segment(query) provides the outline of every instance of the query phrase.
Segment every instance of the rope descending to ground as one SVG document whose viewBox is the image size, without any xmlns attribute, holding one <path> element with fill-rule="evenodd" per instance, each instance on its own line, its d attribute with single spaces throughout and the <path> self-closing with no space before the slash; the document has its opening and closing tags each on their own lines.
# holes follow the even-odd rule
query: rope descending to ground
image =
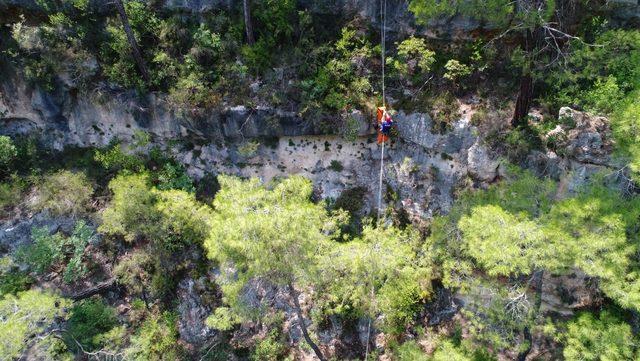
<svg viewBox="0 0 640 361">
<path fill-rule="evenodd" d="M 386 12 L 387 0 L 380 0 L 381 33 L 381 46 L 382 76 L 381 80 L 382 92 L 382 100 L 383 106 L 386 110 L 385 77 L 385 58 L 386 36 Z M 384 172 L 384 154 L 385 144 L 384 140 L 381 144 L 380 170 L 379 174 L 378 197 L 377 225 L 380 225 L 382 214 L 382 187 Z M 367 328 L 366 351 L 364 361 L 368 360 L 369 351 L 370 345 L 371 325 L 373 315 L 370 315 Z M 373 303 L 375 291 L 373 279 L 371 279 L 371 300 Z M 375 307 L 370 307 L 373 312 Z M 383 114 L 383 118 L 387 115 Z"/>
</svg>

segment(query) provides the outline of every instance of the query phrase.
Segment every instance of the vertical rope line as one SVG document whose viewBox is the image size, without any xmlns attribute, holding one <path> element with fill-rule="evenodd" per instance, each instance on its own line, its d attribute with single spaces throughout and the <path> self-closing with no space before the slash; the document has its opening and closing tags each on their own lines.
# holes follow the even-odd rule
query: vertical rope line
<svg viewBox="0 0 640 361">
<path fill-rule="evenodd" d="M 385 79 L 385 59 L 386 37 L 386 12 L 387 0 L 380 0 L 381 33 L 381 45 L 382 77 L 381 81 L 382 89 L 382 97 L 383 107 L 386 108 Z M 384 140 L 381 144 L 381 151 L 380 166 L 378 190 L 378 205 L 377 224 L 380 226 L 382 206 L 382 188 L 384 164 L 384 155 L 385 143 Z M 366 346 L 365 361 L 368 359 L 370 344 L 371 325 L 374 311 L 374 307 L 371 307 L 371 314 L 368 321 L 367 331 Z M 375 294 L 373 275 L 371 276 L 371 300 L 373 303 Z M 386 110 L 382 115 L 384 121 L 386 114 Z"/>
<path fill-rule="evenodd" d="M 387 4 L 386 0 L 381 0 L 380 8 L 381 16 L 380 14 L 381 20 L 381 43 L 382 79 L 381 84 L 382 82 L 382 97 L 383 107 L 386 107 L 385 80 L 385 69 L 386 65 L 385 63 L 386 41 L 386 10 Z"/>
<path fill-rule="evenodd" d="M 385 143 L 384 140 L 381 144 L 381 155 L 380 166 L 379 179 L 378 200 L 378 219 L 377 221 L 379 225 L 381 220 L 382 206 L 382 191 L 383 175 L 384 159 L 384 155 Z"/>
</svg>

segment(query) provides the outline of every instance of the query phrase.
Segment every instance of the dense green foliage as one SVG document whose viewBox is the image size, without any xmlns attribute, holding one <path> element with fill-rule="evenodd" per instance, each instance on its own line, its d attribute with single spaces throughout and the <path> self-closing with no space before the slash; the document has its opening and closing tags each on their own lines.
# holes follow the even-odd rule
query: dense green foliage
<svg viewBox="0 0 640 361">
<path fill-rule="evenodd" d="M 93 230 L 83 221 L 78 221 L 71 235 L 67 237 L 59 233 L 51 234 L 47 228 L 33 228 L 32 233 L 33 243 L 18 250 L 18 259 L 27 264 L 37 273 L 44 273 L 50 271 L 53 266 L 64 265 L 64 269 L 62 273 L 64 281 L 68 283 L 73 282 L 85 276 L 87 270 L 83 260 L 85 253 L 85 249 L 94 236 Z"/>
<path fill-rule="evenodd" d="M 10 137 L 4 136 L 0 136 L 0 167 L 0 171 L 6 171 L 5 167 L 6 167 L 14 160 L 17 155 L 17 150 L 13 142 Z"/>
<path fill-rule="evenodd" d="M 0 301 L 0 354 L 9 359 L 17 358 L 28 344 L 29 339 L 32 335 L 36 335 L 43 331 L 56 317 L 60 317 L 64 315 L 64 308 L 68 306 L 68 301 L 58 296 L 51 293 L 34 290 L 22 292 L 17 295 L 5 295 Z"/>
<path fill-rule="evenodd" d="M 320 205 L 312 203 L 310 199 L 312 189 L 309 181 L 301 177 L 291 177 L 277 184 L 272 189 L 264 188 L 256 178 L 246 181 L 231 177 L 219 176 L 221 188 L 213 204 L 215 211 L 211 221 L 211 232 L 205 243 L 209 257 L 216 260 L 221 264 L 235 265 L 234 269 L 223 267 L 223 281 L 221 285 L 225 300 L 238 314 L 246 310 L 239 295 L 242 289 L 252 278 L 264 278 L 276 284 L 286 286 L 290 284 L 303 285 L 315 281 L 318 276 L 318 257 L 329 246 L 330 234 L 335 233 L 339 220 L 332 216 Z"/>
<path fill-rule="evenodd" d="M 65 334 L 67 342 L 72 349 L 79 347 L 78 344 L 86 351 L 92 351 L 102 346 L 101 341 L 101 334 L 108 332 L 117 324 L 116 314 L 114 309 L 106 305 L 102 300 L 96 299 L 88 299 L 73 305 L 70 311 L 70 315 L 67 324 L 67 333 Z"/>
<path fill-rule="evenodd" d="M 327 297 L 323 300 L 326 304 L 324 313 L 335 313 L 347 318 L 364 314 L 374 317 L 382 312 L 385 316 L 382 326 L 390 333 L 400 333 L 413 318 L 418 310 L 421 302 L 429 298 L 431 290 L 431 265 L 429 259 L 420 259 L 417 252 L 420 246 L 420 235 L 413 230 L 401 231 L 392 227 L 386 229 L 376 228 L 369 225 L 364 227 L 361 238 L 345 243 L 336 245 L 327 253 L 322 265 L 325 279 Z"/>
<path fill-rule="evenodd" d="M 34 281 L 27 272 L 20 270 L 13 260 L 10 256 L 5 256 L 0 259 L 0 297 L 2 297 L 6 294 L 17 294 L 18 292 L 27 290 Z"/>
<path fill-rule="evenodd" d="M 617 317 L 609 312 L 603 311 L 597 319 L 592 313 L 584 313 L 580 315 L 574 320 L 570 321 L 567 326 L 568 329 L 563 354 L 566 360 L 570 361 L 585 360 L 628 360 L 635 359 L 636 354 L 634 344 L 635 342 L 632 334 L 630 325 L 623 322 Z"/>
<path fill-rule="evenodd" d="M 93 187 L 84 174 L 80 173 L 74 173 L 66 170 L 62 170 L 47 176 L 37 186 L 38 193 L 32 207 L 35 211 L 47 210 L 56 215 L 70 215 L 74 216 L 83 214 L 87 210 L 93 191 Z"/>
</svg>

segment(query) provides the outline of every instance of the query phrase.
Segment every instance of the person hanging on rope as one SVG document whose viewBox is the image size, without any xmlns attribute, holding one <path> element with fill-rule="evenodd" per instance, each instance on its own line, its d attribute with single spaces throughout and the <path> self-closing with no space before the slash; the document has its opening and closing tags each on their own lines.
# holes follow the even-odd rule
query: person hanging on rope
<svg viewBox="0 0 640 361">
<path fill-rule="evenodd" d="M 387 112 L 385 107 L 379 107 L 377 111 L 377 118 L 378 122 L 377 126 L 378 136 L 377 141 L 378 139 L 378 144 L 388 141 L 392 129 L 394 125 L 393 119 L 392 119 L 390 114 Z"/>
</svg>

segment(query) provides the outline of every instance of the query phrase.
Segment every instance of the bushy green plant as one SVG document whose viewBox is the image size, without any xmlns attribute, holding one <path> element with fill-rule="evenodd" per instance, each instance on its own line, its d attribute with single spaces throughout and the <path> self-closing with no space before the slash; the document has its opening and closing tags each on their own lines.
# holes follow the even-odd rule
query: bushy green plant
<svg viewBox="0 0 640 361">
<path fill-rule="evenodd" d="M 336 172 L 341 172 L 344 168 L 344 167 L 340 161 L 336 160 L 332 160 L 328 168 L 329 169 Z"/>
<path fill-rule="evenodd" d="M 38 273 L 43 273 L 49 270 L 52 265 L 62 260 L 63 256 L 63 247 L 64 239 L 62 235 L 58 233 L 53 235 L 49 235 L 49 230 L 45 227 L 40 228 L 33 228 L 31 236 L 33 243 L 18 250 L 17 256 L 18 260 L 28 263 L 32 269 Z"/>
<path fill-rule="evenodd" d="M 160 360 L 167 361 L 180 360 L 185 356 L 185 352 L 178 342 L 177 315 L 172 313 L 165 312 L 159 315 L 152 313 L 131 338 L 130 346 L 125 350 L 125 354 L 128 359 L 143 361 Z"/>
<path fill-rule="evenodd" d="M 113 194 L 113 196 L 110 206 L 102 213 L 102 223 L 98 231 L 108 234 L 123 235 L 126 241 L 132 242 L 137 238 L 146 235 L 155 235 L 159 216 L 154 207 L 156 200 L 156 196 L 151 190 L 147 174 L 137 174 L 133 175 L 120 175 L 113 179 L 109 184 L 109 188 Z"/>
<path fill-rule="evenodd" d="M 560 274 L 576 267 L 592 277 L 601 277 L 600 289 L 608 296 L 625 308 L 635 309 L 640 294 L 637 290 L 640 274 L 634 255 L 637 249 L 635 228 L 638 224 L 637 216 L 640 212 L 640 199 L 626 199 L 616 191 L 606 187 L 600 177 L 574 195 L 562 200 L 554 200 L 550 195 L 553 188 L 549 183 L 524 174 L 519 180 L 492 187 L 488 192 L 478 193 L 470 197 L 462 196 L 459 202 L 461 208 L 452 210 L 449 219 L 455 220 L 452 228 L 441 228 L 440 222 L 435 222 L 431 237 L 442 237 L 449 232 L 460 232 L 460 237 L 455 241 L 444 239 L 440 240 L 468 256 L 490 275 L 507 275 L 530 274 L 537 268 Z M 454 263 L 456 271 L 469 270 L 470 266 L 461 267 L 465 262 L 463 257 Z"/>
<path fill-rule="evenodd" d="M 616 141 L 617 154 L 624 158 L 629 166 L 634 175 L 635 179 L 639 179 L 640 167 L 640 90 L 629 94 L 614 113 L 611 118 L 611 124 L 613 135 Z"/>
<path fill-rule="evenodd" d="M 471 75 L 472 71 L 471 67 L 455 59 L 450 59 L 444 66 L 446 72 L 443 74 L 444 78 L 454 83 L 455 84 L 459 84 L 459 82 L 470 75 Z"/>
<path fill-rule="evenodd" d="M 175 163 L 168 162 L 163 165 L 160 171 L 154 174 L 157 180 L 159 190 L 168 190 L 172 189 L 181 190 L 191 193 L 195 193 L 195 187 L 192 180 L 186 172 L 183 166 Z"/>
<path fill-rule="evenodd" d="M 17 205 L 22 199 L 23 192 L 26 185 L 26 182 L 21 178 L 15 175 L 14 175 L 6 182 L 0 183 L 0 217 L 6 217 L 12 215 L 13 213 L 11 208 Z"/>
<path fill-rule="evenodd" d="M 53 323 L 56 318 L 64 316 L 65 312 L 65 308 L 69 306 L 69 301 L 52 293 L 35 290 L 29 290 L 15 295 L 6 295 L 0 299 L 0 341 L 0 353 L 4 358 L 11 359 L 19 357 L 22 351 L 34 342 L 34 338 L 29 336 L 40 334 L 46 328 Z"/>
<path fill-rule="evenodd" d="M 104 73 L 108 79 L 120 85 L 128 88 L 145 89 L 146 85 L 131 54 L 131 49 L 119 18 L 111 18 L 106 27 L 107 40 L 102 44 L 101 55 Z M 156 15 L 146 3 L 137 1 L 124 1 L 125 10 L 138 44 L 156 45 L 160 27 L 160 21 Z M 142 54 L 147 64 L 152 64 L 153 46 L 144 46 Z M 153 85 L 158 86 L 164 79 L 158 75 L 163 73 L 151 69 Z"/>
<path fill-rule="evenodd" d="M 387 64 L 391 64 L 393 69 L 397 71 L 401 77 L 404 77 L 411 81 L 422 81 L 431 72 L 435 59 L 435 52 L 429 49 L 424 39 L 412 36 L 398 44 L 397 53 L 396 58 L 387 58 Z"/>
<path fill-rule="evenodd" d="M 455 121 L 459 120 L 460 117 L 458 100 L 449 92 L 444 92 L 437 95 L 433 101 L 431 114 L 434 121 L 433 125 L 436 132 L 443 132 L 451 129 Z"/>
<path fill-rule="evenodd" d="M 120 260 L 114 268 L 113 274 L 117 279 L 119 283 L 126 287 L 129 292 L 133 295 L 141 297 L 144 301 L 148 303 L 151 291 L 156 297 L 154 290 L 150 289 L 151 280 L 156 272 L 156 266 L 150 254 L 144 250 L 136 250 Z"/>
<path fill-rule="evenodd" d="M 69 257 L 63 275 L 64 282 L 71 283 L 85 276 L 87 272 L 85 264 L 83 261 L 85 250 L 89 243 L 94 237 L 94 231 L 83 221 L 79 221 L 76 225 L 72 234 L 72 235 L 65 240 L 65 247 Z"/>
<path fill-rule="evenodd" d="M 567 361 L 625 360 L 635 359 L 637 355 L 635 351 L 635 342 L 630 325 L 625 322 L 608 311 L 602 311 L 597 319 L 593 314 L 586 312 L 581 314 L 575 319 L 569 322 L 567 326 L 567 333 L 565 337 L 563 355 Z"/>
<path fill-rule="evenodd" d="M 0 136 L 0 167 L 6 167 L 16 158 L 17 154 L 17 149 L 11 138 L 7 136 Z"/>
<path fill-rule="evenodd" d="M 28 290 L 35 280 L 26 272 L 19 269 L 10 256 L 5 256 L 0 259 L 0 299 L 6 294 L 16 294 L 22 291 Z"/>
<path fill-rule="evenodd" d="M 259 341 L 251 357 L 252 360 L 259 361 L 263 360 L 272 361 L 282 360 L 287 351 L 287 347 L 283 342 L 281 333 L 276 329 L 272 329 L 265 338 Z"/>
<path fill-rule="evenodd" d="M 568 64 L 564 65 L 546 79 L 551 90 L 548 95 L 553 101 L 557 107 L 565 105 L 577 105 L 596 111 L 608 113 L 616 109 L 616 104 L 626 95 L 640 88 L 640 35 L 640 31 L 619 29 L 601 32 L 594 41 L 595 45 L 578 42 L 573 43 L 573 50 L 567 60 Z"/>
<path fill-rule="evenodd" d="M 100 336 L 110 330 L 117 325 L 117 321 L 115 309 L 106 305 L 101 299 L 93 298 L 74 304 L 70 311 L 70 316 L 66 324 L 67 332 L 65 335 L 70 349 L 78 349 L 76 342 L 80 344 L 85 351 L 92 351 L 101 347 Z"/>
<path fill-rule="evenodd" d="M 330 60 L 320 68 L 313 78 L 302 81 L 306 103 L 317 103 L 328 110 L 338 111 L 363 106 L 372 92 L 371 80 L 366 70 L 373 57 L 373 49 L 363 32 L 351 27 L 344 27 L 342 31 L 342 36 L 335 44 Z"/>
<path fill-rule="evenodd" d="M 81 215 L 88 210 L 93 191 L 93 187 L 87 178 L 83 173 L 76 173 L 66 170 L 62 170 L 45 176 L 37 186 L 37 195 L 31 206 L 36 211 L 48 210 L 54 215 L 70 215 L 74 216 Z"/>
<path fill-rule="evenodd" d="M 94 157 L 95 161 L 101 164 L 104 169 L 113 172 L 123 171 L 134 172 L 141 171 L 144 167 L 143 161 L 140 156 L 125 151 L 120 144 L 116 142 L 109 146 L 109 148 L 101 150 L 96 150 Z"/>
<path fill-rule="evenodd" d="M 398 361 L 429 361 L 430 359 L 417 342 L 413 341 L 408 341 L 403 343 L 395 349 L 393 353 Z"/>
<path fill-rule="evenodd" d="M 191 193 L 173 189 L 159 190 L 150 186 L 148 174 L 135 174 L 133 175 L 122 175 L 117 177 L 109 183 L 109 187 L 113 194 L 113 199 L 110 205 L 103 213 L 103 224 L 99 227 L 102 232 L 113 235 L 120 235 L 130 242 L 142 237 L 164 247 L 173 248 L 185 245 L 202 242 L 207 232 L 209 209 L 195 200 L 195 196 Z"/>
<path fill-rule="evenodd" d="M 215 309 L 214 313 L 207 318 L 206 322 L 207 326 L 220 330 L 225 331 L 231 330 L 236 324 L 240 322 L 240 318 L 231 308 L 227 307 L 219 307 Z"/>
<path fill-rule="evenodd" d="M 421 302 L 429 298 L 431 291 L 430 279 L 432 275 L 429 257 L 419 259 L 418 254 L 420 240 L 419 234 L 413 228 L 402 231 L 394 227 L 383 227 L 375 228 L 370 225 L 365 225 L 360 238 L 347 242 L 333 245 L 332 250 L 324 255 L 322 264 L 323 276 L 326 280 L 320 293 L 327 296 L 320 299 L 324 314 L 337 314 L 343 317 L 350 317 L 364 315 L 374 317 L 380 313 L 384 316 L 380 325 L 386 332 L 395 335 L 400 334 L 404 328 L 415 316 Z"/>
<path fill-rule="evenodd" d="M 65 282 L 69 283 L 77 280 L 85 275 L 87 271 L 83 262 L 84 252 L 86 247 L 94 236 L 93 230 L 83 221 L 79 221 L 76 225 L 72 234 L 70 237 L 65 237 L 59 233 L 51 235 L 46 227 L 39 228 L 37 227 L 32 230 L 32 234 L 33 244 L 20 248 L 17 255 L 19 260 L 29 265 L 32 269 L 38 273 L 43 273 L 49 271 L 51 267 L 64 261 L 66 266 L 63 272 L 63 278 Z"/>
</svg>

